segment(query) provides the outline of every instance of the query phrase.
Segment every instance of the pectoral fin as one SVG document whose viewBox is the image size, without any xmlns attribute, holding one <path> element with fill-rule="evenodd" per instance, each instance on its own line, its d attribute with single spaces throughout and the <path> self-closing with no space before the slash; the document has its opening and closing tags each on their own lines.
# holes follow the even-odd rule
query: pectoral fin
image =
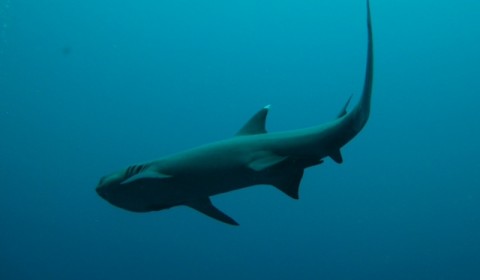
<svg viewBox="0 0 480 280">
<path fill-rule="evenodd" d="M 121 184 L 127 184 L 139 181 L 140 180 L 158 180 L 170 178 L 171 176 L 169 175 L 153 171 L 146 171 L 135 175 L 121 182 Z"/>
<path fill-rule="evenodd" d="M 211 201 L 209 197 L 207 197 L 202 199 L 191 201 L 187 203 L 184 204 L 210 217 L 225 223 L 232 225 L 239 225 L 237 222 L 227 215 L 214 206 Z"/>
<path fill-rule="evenodd" d="M 272 153 L 266 153 L 259 156 L 259 157 L 248 164 L 248 167 L 256 171 L 261 171 L 271 167 L 282 162 L 288 158 L 284 156 L 280 156 Z"/>
</svg>

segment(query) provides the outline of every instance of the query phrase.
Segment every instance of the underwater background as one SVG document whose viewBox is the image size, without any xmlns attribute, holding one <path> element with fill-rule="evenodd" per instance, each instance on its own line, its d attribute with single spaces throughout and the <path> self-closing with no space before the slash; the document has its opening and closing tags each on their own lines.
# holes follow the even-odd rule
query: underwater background
<svg viewBox="0 0 480 280">
<path fill-rule="evenodd" d="M 342 150 L 345 163 L 339 165 L 330 160 L 305 172 L 298 202 L 269 186 L 257 186 L 213 197 L 213 203 L 240 223 L 239 227 L 228 226 L 184 206 L 145 214 L 131 213 L 110 205 L 94 192 L 100 177 L 124 167 L 232 136 L 254 112 L 268 104 L 273 104 L 267 124 L 269 131 L 296 129 L 333 120 L 349 96 L 359 97 L 363 84 L 366 55 L 366 6 L 363 0 L 318 1 L 308 0 L 211 0 L 139 1 L 107 0 L 51 0 L 29 1 L 0 0 L 0 279 L 480 279 L 480 16 L 480 1 L 468 0 L 371 1 L 375 54 L 375 76 L 371 118 L 365 129 Z"/>
</svg>

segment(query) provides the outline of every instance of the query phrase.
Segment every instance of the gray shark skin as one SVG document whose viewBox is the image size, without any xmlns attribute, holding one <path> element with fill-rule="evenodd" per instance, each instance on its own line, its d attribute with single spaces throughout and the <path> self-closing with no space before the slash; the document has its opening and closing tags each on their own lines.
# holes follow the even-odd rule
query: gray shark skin
<svg viewBox="0 0 480 280">
<path fill-rule="evenodd" d="M 351 111 L 347 112 L 348 101 L 335 120 L 318 126 L 284 132 L 266 133 L 265 123 L 269 107 L 265 107 L 255 114 L 240 130 L 234 137 L 188 150 L 150 162 L 134 165 L 102 178 L 96 189 L 99 195 L 113 205 L 134 212 L 145 212 L 156 211 L 182 205 L 190 207 L 202 213 L 227 224 L 238 225 L 236 221 L 215 207 L 211 202 L 210 197 L 219 194 L 255 185 L 272 185 L 294 199 L 298 199 L 299 186 L 305 169 L 322 163 L 324 158 L 329 157 L 338 163 L 343 162 L 340 149 L 355 137 L 362 129 L 369 119 L 373 77 L 373 45 L 369 1 L 367 0 L 367 16 L 368 42 L 366 70 L 363 92 L 358 103 Z"/>
</svg>

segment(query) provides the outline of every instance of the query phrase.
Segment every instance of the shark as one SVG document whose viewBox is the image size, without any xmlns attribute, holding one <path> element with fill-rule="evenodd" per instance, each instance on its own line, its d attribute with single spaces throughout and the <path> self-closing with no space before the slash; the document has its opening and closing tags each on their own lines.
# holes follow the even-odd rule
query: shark
<svg viewBox="0 0 480 280">
<path fill-rule="evenodd" d="M 220 194 L 256 185 L 272 185 L 293 199 L 299 199 L 299 188 L 305 169 L 322 164 L 325 158 L 330 158 L 337 163 L 343 163 L 341 148 L 351 141 L 364 127 L 369 119 L 372 93 L 374 57 L 370 5 L 367 0 L 367 54 L 365 76 L 362 93 L 357 104 L 348 112 L 351 96 L 334 120 L 316 126 L 286 131 L 266 132 L 266 120 L 270 106 L 266 106 L 253 115 L 234 136 L 224 140 L 207 144 L 152 161 L 133 165 L 101 178 L 96 189 L 97 194 L 114 206 L 133 212 L 145 212 L 158 211 L 178 206 L 187 206 L 221 222 L 232 225 L 239 225 L 236 221 L 213 205 L 211 197 Z"/>
</svg>

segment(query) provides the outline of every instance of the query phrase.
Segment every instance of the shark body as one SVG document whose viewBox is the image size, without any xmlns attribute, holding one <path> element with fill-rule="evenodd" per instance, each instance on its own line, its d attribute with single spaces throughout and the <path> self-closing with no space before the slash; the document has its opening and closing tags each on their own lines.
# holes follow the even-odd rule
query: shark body
<svg viewBox="0 0 480 280">
<path fill-rule="evenodd" d="M 185 205 L 213 218 L 231 225 L 239 225 L 236 221 L 215 207 L 210 200 L 211 196 L 255 185 L 272 185 L 291 197 L 297 199 L 299 187 L 305 169 L 322 163 L 324 158 L 329 157 L 338 163 L 343 162 L 340 149 L 357 135 L 365 125 L 369 117 L 372 91 L 373 73 L 373 42 L 369 1 L 367 0 L 367 20 L 368 40 L 366 70 L 363 91 L 358 103 L 351 111 L 347 112 L 348 101 L 335 120 L 318 126 L 283 132 L 266 133 L 265 123 L 269 108 L 268 106 L 257 112 L 240 130 L 234 137 L 188 150 L 150 162 L 134 165 L 102 178 L 96 189 L 98 194 L 113 205 L 134 212 L 143 212 L 158 211 L 176 206 Z"/>
</svg>

